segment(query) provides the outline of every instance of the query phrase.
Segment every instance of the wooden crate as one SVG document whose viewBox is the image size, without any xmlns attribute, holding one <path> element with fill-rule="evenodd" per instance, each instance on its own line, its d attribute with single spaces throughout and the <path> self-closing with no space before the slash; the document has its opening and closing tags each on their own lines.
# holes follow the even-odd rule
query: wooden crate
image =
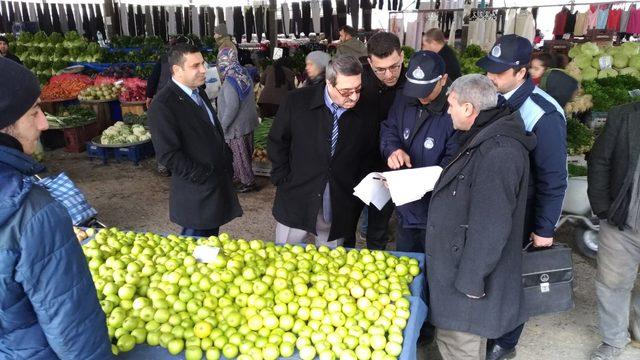
<svg viewBox="0 0 640 360">
<path fill-rule="evenodd" d="M 141 115 L 145 113 L 146 109 L 146 107 L 145 102 L 140 102 L 124 103 L 125 102 L 121 103 L 122 115 L 132 114 L 133 115 Z"/>
</svg>

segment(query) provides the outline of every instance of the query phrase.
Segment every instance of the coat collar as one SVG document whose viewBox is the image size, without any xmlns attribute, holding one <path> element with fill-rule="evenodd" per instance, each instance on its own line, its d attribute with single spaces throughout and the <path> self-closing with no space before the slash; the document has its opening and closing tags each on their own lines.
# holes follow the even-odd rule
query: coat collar
<svg viewBox="0 0 640 360">
<path fill-rule="evenodd" d="M 167 86 L 177 95 L 179 102 L 186 102 L 194 111 L 197 114 L 201 121 L 205 121 L 209 126 L 213 128 L 222 136 L 223 132 L 219 120 L 216 115 L 216 113 L 210 104 L 208 97 L 204 91 L 200 88 L 198 91 L 205 104 L 209 109 L 211 111 L 215 121 L 215 127 L 212 123 L 207 113 L 196 104 L 191 97 L 186 94 L 184 90 L 180 87 L 173 81 L 168 81 Z"/>
<path fill-rule="evenodd" d="M 507 101 L 508 105 L 512 111 L 518 110 L 530 96 L 533 92 L 535 88 L 535 85 L 531 79 L 527 78 L 523 84 L 516 90 L 514 94 L 513 93 Z"/>
<path fill-rule="evenodd" d="M 410 104 L 421 109 L 426 110 L 431 114 L 442 115 L 447 111 L 448 107 L 448 100 L 447 91 L 451 83 L 448 79 L 446 85 L 442 89 L 440 93 L 437 98 L 428 104 L 424 105 L 418 99 L 414 98 L 408 98 L 409 105 Z"/>
<path fill-rule="evenodd" d="M 315 109 L 321 107 L 326 107 L 324 96 L 326 85 L 322 86 L 320 85 L 316 85 L 312 87 L 314 91 L 313 92 L 311 96 L 311 98 L 309 102 L 309 109 Z"/>
<path fill-rule="evenodd" d="M 32 176 L 45 170 L 44 166 L 36 161 L 31 157 L 16 149 L 0 145 L 0 162 L 9 166 L 15 169 L 25 176 Z"/>
</svg>

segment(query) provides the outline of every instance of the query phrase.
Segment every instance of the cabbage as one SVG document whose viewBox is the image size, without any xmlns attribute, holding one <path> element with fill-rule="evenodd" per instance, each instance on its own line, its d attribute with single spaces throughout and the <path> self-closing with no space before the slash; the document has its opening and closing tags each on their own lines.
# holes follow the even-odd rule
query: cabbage
<svg viewBox="0 0 640 360">
<path fill-rule="evenodd" d="M 628 66 L 630 67 L 634 67 L 635 68 L 640 69 L 640 55 L 635 55 L 630 58 Z"/>
<path fill-rule="evenodd" d="M 633 76 L 637 78 L 640 77 L 640 70 L 637 69 L 632 67 L 627 67 L 620 70 L 619 71 L 619 75 L 628 75 Z"/>
<path fill-rule="evenodd" d="M 629 57 L 621 53 L 620 53 L 613 56 L 613 66 L 618 69 L 626 68 L 628 65 L 629 61 Z"/>
<path fill-rule="evenodd" d="M 599 48 L 595 43 L 588 42 L 581 45 L 581 52 L 588 55 L 593 57 L 594 56 L 599 54 L 600 53 L 600 49 Z"/>
<path fill-rule="evenodd" d="M 597 78 L 598 73 L 596 69 L 592 67 L 588 67 L 582 70 L 582 80 L 584 81 L 593 80 Z"/>
<path fill-rule="evenodd" d="M 574 60 L 575 64 L 581 69 L 584 69 L 591 66 L 592 58 L 591 56 L 584 54 L 579 54 Z"/>
<path fill-rule="evenodd" d="M 603 78 L 614 77 L 618 76 L 618 72 L 616 70 L 612 69 L 604 69 L 598 74 L 598 78 L 600 79 Z"/>
<path fill-rule="evenodd" d="M 621 52 L 626 55 L 630 57 L 637 55 L 640 53 L 640 48 L 639 44 L 632 42 L 626 42 L 621 45 Z"/>
<path fill-rule="evenodd" d="M 602 56 L 598 56 L 594 57 L 592 61 L 591 66 L 598 70 L 599 70 L 603 69 L 602 64 L 602 62 L 610 64 L 610 66 L 605 66 L 605 68 L 607 68 L 613 65 L 613 57 L 609 55 L 606 55 Z"/>
<path fill-rule="evenodd" d="M 135 127 L 135 126 L 131 129 L 133 130 L 133 134 L 137 136 L 141 136 L 147 133 L 146 129 L 143 128 L 145 127 Z"/>
<path fill-rule="evenodd" d="M 580 49 L 580 46 L 574 46 L 569 50 L 568 55 L 571 59 L 577 58 L 576 57 L 582 53 Z"/>
</svg>

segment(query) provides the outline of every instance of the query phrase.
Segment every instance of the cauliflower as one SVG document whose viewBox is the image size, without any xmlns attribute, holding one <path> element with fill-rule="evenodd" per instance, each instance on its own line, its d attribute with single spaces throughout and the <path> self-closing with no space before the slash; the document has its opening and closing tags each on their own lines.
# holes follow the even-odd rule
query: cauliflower
<svg viewBox="0 0 640 360">
<path fill-rule="evenodd" d="M 134 125 L 132 128 L 132 130 L 133 134 L 137 136 L 141 136 L 147 133 L 147 130 L 142 126 L 138 125 Z"/>
<path fill-rule="evenodd" d="M 126 136 L 126 141 L 127 143 L 131 143 L 138 142 L 138 136 L 134 135 L 130 135 Z"/>
<path fill-rule="evenodd" d="M 117 128 L 126 127 L 126 124 L 122 121 L 117 121 L 113 126 Z"/>
</svg>

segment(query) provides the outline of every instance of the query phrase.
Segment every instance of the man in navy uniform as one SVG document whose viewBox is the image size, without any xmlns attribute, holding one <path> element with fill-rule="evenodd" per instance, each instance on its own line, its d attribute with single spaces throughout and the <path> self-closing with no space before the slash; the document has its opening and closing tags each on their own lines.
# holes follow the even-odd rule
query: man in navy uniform
<svg viewBox="0 0 640 360">
<path fill-rule="evenodd" d="M 446 92 L 450 82 L 445 71 L 445 64 L 440 56 L 430 51 L 420 51 L 413 55 L 410 61 L 402 91 L 398 93 L 386 119 L 381 125 L 381 149 L 383 157 L 392 170 L 433 166 L 445 166 L 451 159 L 457 149 L 457 143 L 451 139 L 454 132 L 451 116 L 447 113 L 448 105 Z M 424 246 L 430 194 L 426 194 L 422 199 L 397 207 L 398 221 L 396 244 L 396 251 L 425 252 Z"/>
<path fill-rule="evenodd" d="M 537 144 L 530 154 L 531 166 L 525 226 L 524 243 L 532 242 L 535 247 L 547 247 L 553 244 L 554 231 L 561 212 L 567 181 L 566 123 L 563 109 L 552 97 L 536 86 L 528 76 L 527 69 L 531 58 L 532 46 L 528 39 L 515 35 L 507 35 L 500 38 L 494 45 L 489 53 L 478 61 L 477 65 L 487 71 L 487 76 L 494 84 L 501 95 L 501 103 L 514 111 L 519 111 L 526 131 L 534 133 L 537 138 Z M 524 325 L 521 325 L 512 331 L 489 343 L 487 349 L 487 360 L 493 360 L 515 358 L 515 349 Z"/>
</svg>

